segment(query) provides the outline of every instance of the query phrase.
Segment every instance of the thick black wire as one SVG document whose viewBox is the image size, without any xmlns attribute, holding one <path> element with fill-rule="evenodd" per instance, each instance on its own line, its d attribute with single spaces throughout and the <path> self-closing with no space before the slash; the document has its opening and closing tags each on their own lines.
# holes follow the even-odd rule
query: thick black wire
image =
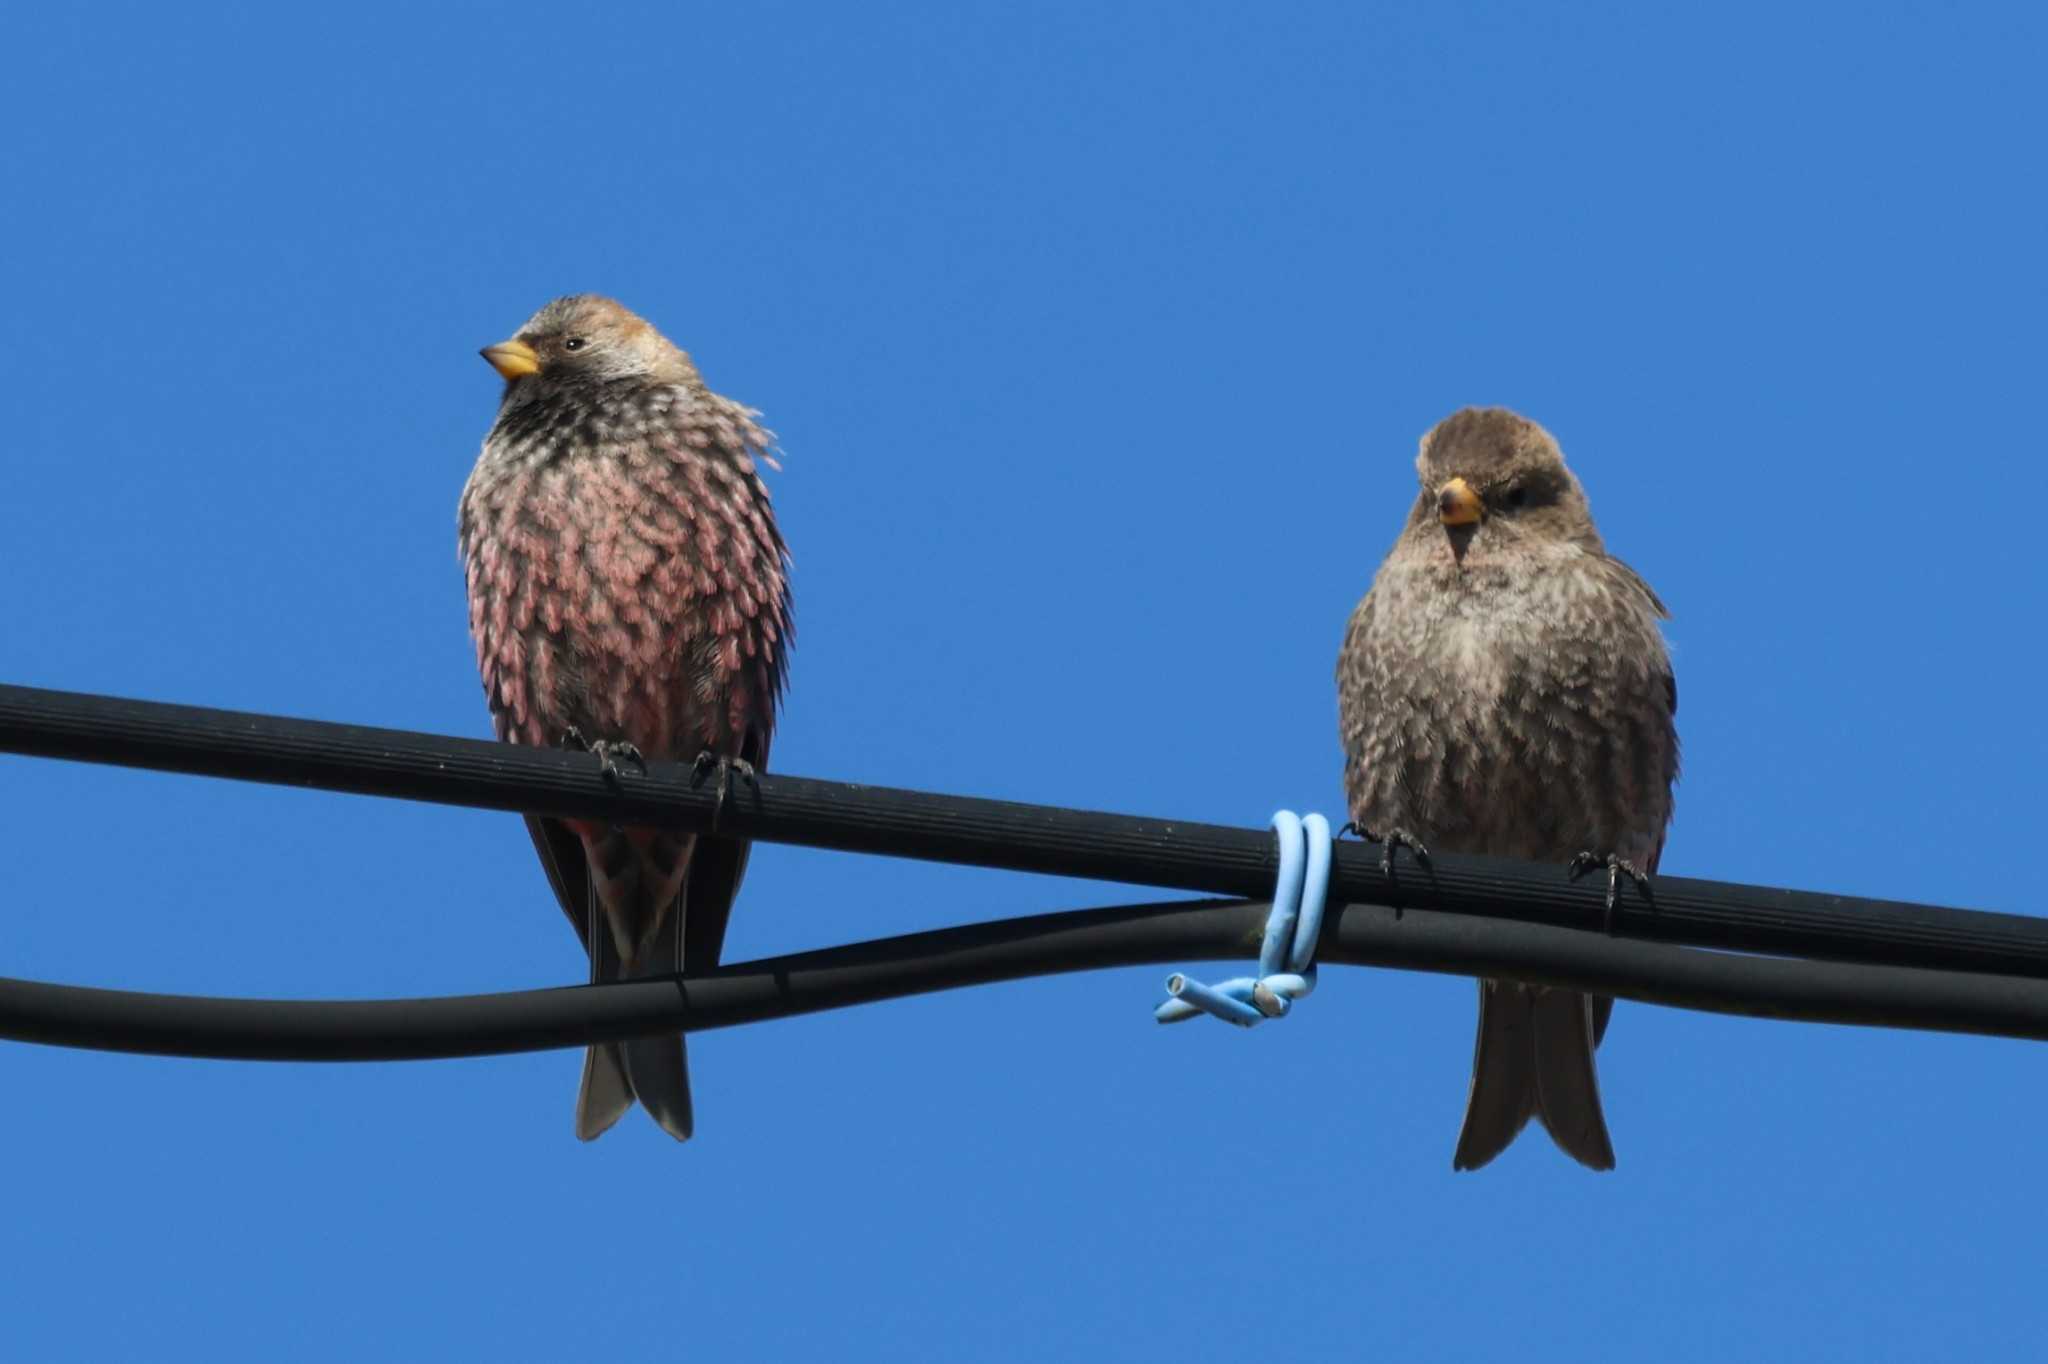
<svg viewBox="0 0 2048 1364">
<path fill-rule="evenodd" d="M 142 1053 L 253 1060 L 338 1061 L 427 1059 L 547 1049 L 665 1030 L 703 1031 L 939 990 L 1077 970 L 1255 955 L 1267 904 L 1242 901 L 1184 901 L 1100 908 L 947 929 L 734 965 L 704 977 L 444 998 L 380 1001 L 286 1001 L 157 995 L 0 980 L 0 1036 L 40 1043 Z M 1320 956 L 1327 962 L 1391 966 L 1445 973 L 1501 975 L 1685 1008 L 1751 1016 L 2048 1039 L 2048 981 L 1918 969 L 1749 957 L 1617 939 L 1573 929 L 1353 904 L 1327 919 Z M 1150 1027 L 1138 1014 L 1150 1000 L 1132 999 L 1133 1025 Z"/>
<path fill-rule="evenodd" d="M 735 782 L 724 796 L 717 776 L 682 764 L 657 763 L 608 783 L 588 754 L 423 734 L 0 685 L 0 751 L 480 807 L 735 833 L 756 839 L 1239 896 L 1267 895 L 1276 870 L 1270 832 L 770 775 Z M 1766 954 L 2048 977 L 2048 919 L 1660 876 L 1647 903 L 1624 882 L 1616 928 L 1629 937 Z M 1438 855 L 1424 871 L 1402 854 L 1392 878 L 1381 873 L 1379 848 L 1348 841 L 1336 847 L 1331 898 L 1585 928 L 1603 924 L 1604 875 L 1570 884 L 1555 865 Z"/>
</svg>

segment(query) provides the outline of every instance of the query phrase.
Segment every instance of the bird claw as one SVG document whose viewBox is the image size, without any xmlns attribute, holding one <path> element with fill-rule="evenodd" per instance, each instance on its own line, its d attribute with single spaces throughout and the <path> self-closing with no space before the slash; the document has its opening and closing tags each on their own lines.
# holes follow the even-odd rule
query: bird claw
<svg viewBox="0 0 2048 1364">
<path fill-rule="evenodd" d="M 1568 879 L 1575 882 L 1588 872 L 1603 867 L 1607 870 L 1607 887 L 1604 900 L 1603 929 L 1610 937 L 1615 933 L 1619 878 L 1624 873 L 1629 876 L 1647 905 L 1654 906 L 1649 877 L 1631 862 L 1616 854 L 1602 855 L 1583 850 L 1573 857 L 1567 867 Z"/>
<path fill-rule="evenodd" d="M 615 787 L 620 784 L 621 775 L 617 760 L 622 759 L 636 765 L 641 775 L 646 775 L 647 765 L 643 755 L 636 745 L 623 741 L 599 741 L 592 744 L 590 751 L 600 759 L 602 776 Z"/>
<path fill-rule="evenodd" d="M 737 774 L 752 784 L 758 784 L 758 774 L 753 764 L 745 759 L 719 754 L 707 749 L 698 753 L 693 762 L 692 784 L 699 784 L 708 773 L 715 769 L 719 770 L 722 782 L 729 781 L 732 775 Z"/>
<path fill-rule="evenodd" d="M 577 727 L 571 726 L 563 733 L 561 747 L 592 754 L 600 759 L 600 774 L 613 787 L 621 784 L 620 760 L 633 763 L 643 776 L 647 770 L 647 764 L 640 749 L 629 741 L 589 740 Z"/>
<path fill-rule="evenodd" d="M 1389 828 L 1382 835 L 1353 822 L 1345 827 L 1355 831 L 1366 840 L 1383 845 L 1380 866 L 1382 875 L 1392 879 L 1395 854 L 1398 848 L 1406 847 L 1420 867 L 1429 868 L 1430 860 L 1428 850 L 1415 835 L 1399 827 Z"/>
<path fill-rule="evenodd" d="M 706 748 L 697 755 L 692 764 L 692 786 L 699 785 L 710 771 L 716 770 L 720 776 L 711 825 L 714 832 L 718 829 L 724 807 L 730 795 L 733 777 L 736 773 L 758 792 L 758 774 L 754 765 L 746 759 L 715 753 Z"/>
</svg>

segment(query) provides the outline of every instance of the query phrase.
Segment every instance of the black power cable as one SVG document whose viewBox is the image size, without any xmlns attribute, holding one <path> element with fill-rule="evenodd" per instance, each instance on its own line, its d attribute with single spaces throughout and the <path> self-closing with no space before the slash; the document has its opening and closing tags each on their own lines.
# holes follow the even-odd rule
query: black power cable
<svg viewBox="0 0 2048 1364">
<path fill-rule="evenodd" d="M 608 782 L 587 754 L 407 732 L 0 685 L 0 751 L 454 804 L 734 833 L 756 839 L 1239 896 L 1266 895 L 1275 873 L 1274 841 L 1267 831 L 1040 806 L 765 774 L 730 786 L 685 764 L 656 763 Z M 2048 919 L 1707 881 L 1666 875 L 1656 878 L 1650 904 L 1624 883 L 1616 929 L 1631 938 L 1775 955 L 2026 976 L 2048 976 Z M 1422 870 L 1402 854 L 1392 877 L 1381 874 L 1378 847 L 1345 841 L 1337 847 L 1331 875 L 1332 902 L 1385 904 L 1549 925 L 1594 928 L 1603 922 L 1604 876 L 1570 884 L 1557 865 L 1438 855 Z"/>
<path fill-rule="evenodd" d="M 713 1029 L 946 989 L 1069 971 L 1255 954 L 1268 906 L 1247 901 L 1184 901 L 1112 907 L 978 924 L 727 966 L 707 976 L 463 997 L 380 1001 L 284 1001 L 156 995 L 0 980 L 0 1035 L 42 1043 L 144 1053 L 256 1060 L 349 1061 L 455 1057 L 580 1045 L 652 1031 Z M 1680 1007 L 1770 1018 L 1902 1027 L 2048 1039 L 2048 981 L 1946 971 L 1752 957 L 1625 940 L 1567 928 L 1353 904 L 1326 918 L 1321 957 L 1330 962 L 1512 977 Z M 1151 1028 L 1147 997 L 1131 999 L 1132 1030 Z"/>
</svg>

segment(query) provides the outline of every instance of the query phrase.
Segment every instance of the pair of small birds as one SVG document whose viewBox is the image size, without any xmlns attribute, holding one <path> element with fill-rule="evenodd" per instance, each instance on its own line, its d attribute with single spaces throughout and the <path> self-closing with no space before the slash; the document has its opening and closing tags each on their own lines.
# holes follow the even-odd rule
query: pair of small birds
<svg viewBox="0 0 2048 1364">
<path fill-rule="evenodd" d="M 582 744 L 605 759 L 703 761 L 756 770 L 766 765 L 792 634 L 787 555 L 760 472 L 772 441 L 752 410 L 709 391 L 686 353 L 615 301 L 585 294 L 554 300 L 484 356 L 506 381 L 501 407 L 459 503 L 459 535 L 480 672 L 499 738 L 528 745 Z M 1336 668 L 1346 789 L 1353 822 L 1387 846 L 1560 861 L 1591 853 L 1614 876 L 1655 872 L 1678 768 L 1675 685 L 1658 622 L 1665 608 L 1643 579 L 1605 551 L 1582 491 L 1547 431 L 1506 409 L 1465 409 L 1440 422 L 1420 443 L 1420 495 L 1347 631 Z M 586 948 L 594 981 L 665 975 L 716 964 L 749 849 L 730 838 L 529 817 L 526 825 L 557 897 Z M 1614 1165 L 1593 1061 L 1613 1001 L 1513 982 L 1483 981 L 1472 1087 L 1453 1163 L 1461 1170 L 1485 1165 L 1535 1116 L 1565 1151 L 1596 1170 Z M 678 1034 L 589 1047 L 576 1107 L 576 1134 L 587 1140 L 610 1128 L 636 1100 L 679 1141 L 693 1130 L 683 1039 Z"/>
</svg>

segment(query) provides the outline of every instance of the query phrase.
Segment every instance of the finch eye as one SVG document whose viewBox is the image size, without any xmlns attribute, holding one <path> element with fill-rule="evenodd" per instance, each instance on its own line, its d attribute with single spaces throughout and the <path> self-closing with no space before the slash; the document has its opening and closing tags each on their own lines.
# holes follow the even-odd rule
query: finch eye
<svg viewBox="0 0 2048 1364">
<path fill-rule="evenodd" d="M 564 341 L 564 350 L 575 351 L 583 349 L 587 343 L 586 338 L 572 337 Z"/>
<path fill-rule="evenodd" d="M 1526 488 L 1518 485 L 1511 488 L 1507 491 L 1504 500 L 1505 506 L 1511 509 L 1520 509 L 1526 505 L 1528 496 Z"/>
</svg>

